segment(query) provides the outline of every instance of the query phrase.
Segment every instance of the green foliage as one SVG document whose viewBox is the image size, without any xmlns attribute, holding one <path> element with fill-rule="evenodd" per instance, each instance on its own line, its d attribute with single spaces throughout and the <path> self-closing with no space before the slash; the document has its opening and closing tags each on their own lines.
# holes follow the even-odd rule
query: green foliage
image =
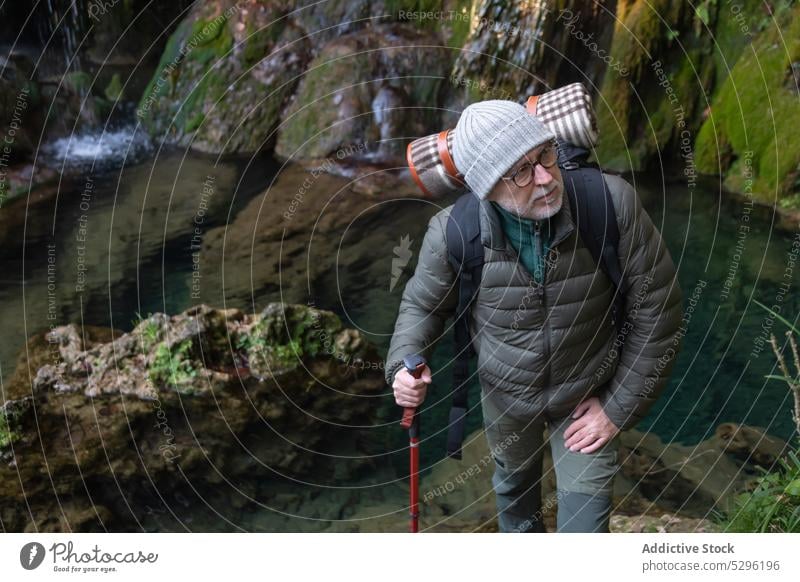
<svg viewBox="0 0 800 582">
<path fill-rule="evenodd" d="M 718 519 L 725 531 L 740 532 L 773 532 L 800 533 L 800 461 L 795 450 L 788 451 L 788 459 L 780 458 L 778 471 L 760 470 L 764 473 L 757 479 L 755 488 L 751 491 L 735 496 L 733 508 L 726 514 L 719 514 Z M 799 377 L 788 377 L 788 368 L 780 353 L 776 351 L 776 356 L 785 375 L 767 375 L 767 379 L 776 379 L 786 382 L 792 390 L 796 390 Z M 798 333 L 797 327 L 775 311 L 755 299 L 755 303 L 787 326 L 791 330 L 786 334 Z M 796 345 L 790 336 L 794 354 L 797 354 Z M 800 368 L 800 361 L 794 364 Z M 776 344 L 772 336 L 774 350 Z"/>
<path fill-rule="evenodd" d="M 269 340 L 263 319 L 252 326 L 248 333 L 240 334 L 237 339 L 237 348 L 246 352 L 252 367 L 260 367 L 264 364 L 268 367 L 288 365 L 304 356 L 302 342 L 292 338 L 287 344 L 278 344 Z"/>
<path fill-rule="evenodd" d="M 734 506 L 727 514 L 723 514 L 717 519 L 725 532 L 758 532 L 781 533 L 800 533 L 800 460 L 793 451 L 789 453 L 789 460 L 779 459 L 780 467 L 778 471 L 770 472 L 763 470 L 764 474 L 757 479 L 757 485 L 753 491 L 739 494 L 734 500 Z"/>
<path fill-rule="evenodd" d="M 160 328 L 157 322 L 152 319 L 152 313 L 148 313 L 147 318 L 143 318 L 140 313 L 136 312 L 137 319 L 134 322 L 134 327 L 138 327 L 144 322 L 144 327 L 140 330 L 141 334 L 142 351 L 148 351 L 160 338 Z"/>
<path fill-rule="evenodd" d="M 123 91 L 122 89 L 122 85 L 119 73 L 115 73 L 112 78 L 108 85 L 104 91 L 105 97 L 110 101 L 115 101 L 119 100 L 122 96 Z"/>
<path fill-rule="evenodd" d="M 10 426 L 10 421 L 13 421 L 13 415 L 9 414 L 4 410 L 0 410 L 0 449 L 7 448 L 12 443 L 19 439 L 19 434 L 12 430 Z M 11 419 L 7 418 L 11 415 Z"/>
<path fill-rule="evenodd" d="M 197 376 L 197 370 L 193 367 L 190 356 L 192 344 L 191 340 L 187 339 L 170 349 L 165 342 L 160 343 L 156 349 L 153 360 L 148 369 L 150 379 L 157 385 L 170 385 L 177 388 L 181 385 L 189 383 Z"/>
<path fill-rule="evenodd" d="M 305 310 L 301 313 L 280 320 L 277 324 L 266 319 L 261 319 L 252 325 L 247 332 L 239 334 L 236 340 L 236 347 L 246 353 L 251 368 L 264 369 L 291 367 L 305 357 L 315 357 L 324 351 L 323 341 L 331 342 L 341 323 L 335 317 L 327 321 L 315 311 Z M 288 334 L 288 341 L 279 338 Z M 282 327 L 288 322 L 288 330 Z"/>
</svg>

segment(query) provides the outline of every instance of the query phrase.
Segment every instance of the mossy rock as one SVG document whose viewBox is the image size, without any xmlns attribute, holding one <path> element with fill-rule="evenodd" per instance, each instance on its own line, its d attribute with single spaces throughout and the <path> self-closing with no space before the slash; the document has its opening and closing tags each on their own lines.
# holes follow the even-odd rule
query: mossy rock
<svg viewBox="0 0 800 582">
<path fill-rule="evenodd" d="M 606 70 L 596 108 L 599 137 L 597 148 L 597 159 L 606 167 L 621 170 L 641 170 L 655 148 L 652 142 L 653 129 L 648 121 L 649 114 L 655 115 L 655 130 L 663 136 L 665 131 L 672 133 L 669 125 L 672 112 L 665 114 L 662 102 L 666 100 L 662 92 L 654 91 L 655 101 L 650 100 L 650 109 L 641 110 L 634 88 L 641 90 L 646 85 L 641 80 L 655 74 L 649 69 L 660 53 L 670 42 L 668 31 L 680 30 L 682 22 L 681 4 L 662 0 L 651 2 L 640 0 L 629 0 L 617 4 L 617 19 L 609 52 L 612 60 L 626 70 L 626 74 L 622 75 L 611 69 Z M 667 63 L 670 59 L 663 59 L 662 64 Z"/>
<path fill-rule="evenodd" d="M 329 157 L 342 158 L 342 152 L 354 146 L 361 153 L 387 152 L 387 157 L 401 156 L 406 144 L 391 139 L 396 136 L 423 135 L 439 128 L 439 114 L 423 111 L 438 102 L 438 94 L 448 73 L 453 53 L 445 48 L 430 48 L 442 44 L 432 33 L 419 32 L 407 23 L 378 24 L 366 30 L 340 37 L 327 44 L 309 65 L 298 88 L 297 93 L 284 115 L 275 151 L 281 158 L 314 160 Z M 378 105 L 384 99 L 388 100 L 388 106 Z M 377 107 L 382 113 L 374 113 Z"/>
<path fill-rule="evenodd" d="M 750 50 L 744 52 L 728 78 L 714 98 L 709 116 L 702 127 L 695 144 L 697 164 L 700 172 L 712 174 L 722 173 L 726 188 L 739 192 L 752 193 L 753 197 L 767 203 L 779 202 L 783 197 L 791 197 L 798 193 L 798 165 L 800 161 L 800 143 L 793 134 L 800 123 L 800 110 L 797 93 L 786 88 L 785 80 L 792 64 L 800 59 L 800 6 L 782 12 L 777 21 L 779 25 L 768 28 L 759 34 Z"/>
<path fill-rule="evenodd" d="M 300 29 L 289 24 L 281 6 L 263 4 L 246 12 L 234 0 L 225 0 L 216 3 L 198 4 L 180 24 L 169 40 L 156 71 L 139 103 L 137 113 L 147 131 L 158 138 L 209 153 L 250 153 L 272 147 L 281 112 L 309 58 L 310 45 Z"/>
</svg>

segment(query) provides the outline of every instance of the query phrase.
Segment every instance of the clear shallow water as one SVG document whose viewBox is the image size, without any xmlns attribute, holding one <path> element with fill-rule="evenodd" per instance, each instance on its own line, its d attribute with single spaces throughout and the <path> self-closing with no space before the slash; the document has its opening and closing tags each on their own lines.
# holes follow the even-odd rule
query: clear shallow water
<svg viewBox="0 0 800 582">
<path fill-rule="evenodd" d="M 204 220 L 200 238 L 219 228 L 237 229 L 236 218 L 260 208 L 262 220 L 279 221 L 296 186 L 275 178 L 278 166 L 273 160 L 222 160 L 197 154 L 167 153 L 141 163 L 92 175 L 91 189 L 86 178 L 63 181 L 59 194 L 38 202 L 18 200 L 0 214 L 0 258 L 4 267 L 0 280 L 0 315 L 5 331 L 0 353 L 3 378 L 11 373 L 15 357 L 29 335 L 48 328 L 52 312 L 58 325 L 70 322 L 130 329 L 137 313 L 163 311 L 173 314 L 199 302 L 256 311 L 271 301 L 286 300 L 279 285 L 252 287 L 249 270 L 265 268 L 263 258 L 249 252 L 225 254 L 224 270 L 205 273 L 202 299 L 192 298 L 194 220 L 203 206 Z M 666 393 L 638 428 L 655 432 L 664 440 L 692 444 L 709 437 L 720 422 L 742 422 L 767 428 L 770 433 L 786 438 L 792 434 L 789 393 L 784 384 L 763 379 L 773 371 L 774 359 L 768 346 L 754 355 L 754 341 L 760 334 L 766 313 L 752 302 L 754 298 L 771 305 L 781 293 L 783 314 L 793 321 L 799 312 L 797 272 L 790 273 L 790 291 L 782 292 L 792 237 L 772 230 L 769 212 L 752 212 L 743 246 L 736 250 L 743 205 L 720 199 L 712 182 L 700 186 L 691 197 L 682 185 L 662 186 L 654 177 L 637 176 L 638 191 L 655 224 L 661 229 L 678 269 L 686 303 L 700 281 L 705 281 L 687 329 L 684 345 Z M 304 241 L 303 252 L 286 258 L 301 265 L 315 264 L 315 276 L 302 285 L 309 291 L 303 299 L 339 314 L 347 326 L 359 328 L 386 353 L 404 285 L 413 269 L 429 217 L 451 202 L 377 198 L 364 209 L 334 221 L 320 220 L 315 234 L 299 231 L 286 234 Z M 449 408 L 451 336 L 448 331 L 438 345 L 432 363 L 435 376 L 422 421 L 422 465 L 426 470 L 444 457 L 446 419 Z M 370 436 L 386 443 L 387 453 L 373 479 L 387 483 L 357 492 L 361 503 L 371 498 L 401 504 L 406 497 L 391 479 L 403 480 L 407 470 L 406 436 L 397 425 L 370 428 Z M 317 176 L 308 195 L 332 201 L 323 212 L 332 216 L 346 208 L 330 198 L 348 182 L 340 177 Z M 298 529 L 311 523 L 301 517 L 291 520 L 267 511 L 253 517 L 252 528 Z M 313 510 L 322 519 L 339 519 L 343 494 L 326 491 Z M 392 286 L 394 250 L 408 236 L 412 259 Z M 48 296 L 48 258 L 52 248 L 55 254 L 55 300 Z M 480 410 L 470 413 L 468 431 L 480 427 Z M 210 176 L 214 195 L 203 197 Z M 297 212 L 316 212 L 308 203 Z M 477 404 L 477 384 L 473 386 L 472 403 Z M 79 267 L 86 266 L 80 286 Z M 272 195 L 261 195 L 270 184 Z"/>
</svg>

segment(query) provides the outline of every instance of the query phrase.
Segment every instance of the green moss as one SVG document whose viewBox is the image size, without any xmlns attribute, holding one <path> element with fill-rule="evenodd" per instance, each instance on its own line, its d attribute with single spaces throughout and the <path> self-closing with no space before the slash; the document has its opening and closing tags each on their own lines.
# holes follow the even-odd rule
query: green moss
<svg viewBox="0 0 800 582">
<path fill-rule="evenodd" d="M 19 441 L 20 436 L 15 427 L 16 415 L 12 412 L 7 410 L 7 406 L 0 409 L 0 449 L 4 449 L 10 446 L 14 442 Z"/>
<path fill-rule="evenodd" d="M 229 52 L 233 45 L 233 36 L 229 28 L 227 19 L 219 16 L 211 20 L 207 21 L 198 18 L 192 25 L 192 31 L 188 43 L 195 46 L 187 54 L 186 58 L 206 66 L 213 60 L 220 58 Z"/>
<path fill-rule="evenodd" d="M 138 328 L 141 344 L 142 351 L 148 351 L 161 338 L 161 329 L 159 324 L 152 317 L 152 313 L 149 313 L 146 319 L 144 318 L 137 312 L 137 318 L 134 322 L 134 327 Z"/>
<path fill-rule="evenodd" d="M 717 166 L 716 160 L 721 160 L 727 188 L 740 190 L 752 178 L 752 193 L 756 197 L 771 203 L 795 191 L 796 174 L 800 153 L 800 140 L 796 140 L 796 128 L 800 126 L 800 109 L 797 105 L 797 94 L 784 86 L 786 72 L 791 63 L 800 59 L 800 6 L 782 17 L 780 28 L 773 27 L 760 34 L 754 43 L 751 51 L 746 51 L 736 64 L 730 76 L 716 95 L 712 104 L 711 114 L 702 128 L 695 145 L 696 157 L 703 160 L 703 170 L 708 171 Z M 742 158 L 752 152 L 752 165 L 734 164 L 734 158 Z M 732 156 L 728 162 L 724 150 L 717 150 L 716 143 L 729 145 Z"/>
<path fill-rule="evenodd" d="M 338 119 L 339 108 L 332 103 L 338 87 L 355 85 L 345 90 L 353 95 L 354 102 L 369 103 L 371 99 L 368 82 L 374 77 L 370 59 L 372 53 L 348 54 L 350 47 L 337 47 L 337 53 L 324 52 L 312 61 L 305 74 L 296 100 L 293 104 L 282 128 L 277 147 L 279 154 L 288 156 L 292 155 L 313 158 L 323 158 L 348 141 L 355 135 L 360 135 L 359 127 L 367 124 L 368 118 L 359 117 L 344 121 Z"/>
<path fill-rule="evenodd" d="M 267 324 L 262 320 L 252 326 L 248 332 L 240 335 L 237 339 L 237 348 L 245 351 L 251 369 L 262 370 L 270 370 L 290 368 L 297 365 L 297 361 L 302 359 L 304 355 L 302 342 L 292 339 L 284 344 L 275 342 L 270 336 Z"/>
<path fill-rule="evenodd" d="M 188 20 L 184 20 L 178 26 L 175 32 L 170 36 L 155 72 L 145 90 L 139 103 L 139 108 L 147 108 L 149 99 L 152 97 L 162 97 L 168 94 L 170 84 L 163 82 L 159 85 L 158 82 L 162 77 L 167 78 L 171 77 L 173 73 L 166 70 L 168 67 L 177 66 L 181 58 L 180 51 L 191 28 L 191 24 Z"/>
<path fill-rule="evenodd" d="M 160 343 L 156 349 L 153 360 L 148 369 L 149 377 L 153 383 L 160 386 L 167 385 L 175 388 L 185 393 L 185 385 L 191 383 L 197 375 L 197 371 L 193 366 L 190 356 L 192 344 L 191 340 L 186 339 L 170 349 L 165 342 Z"/>
<path fill-rule="evenodd" d="M 257 29 L 251 21 L 248 21 L 246 28 L 247 34 L 242 55 L 245 65 L 249 67 L 258 62 L 268 54 L 270 47 L 276 43 L 281 33 L 281 28 L 276 24 L 272 24 L 263 28 Z"/>
<path fill-rule="evenodd" d="M 115 101 L 119 100 L 122 96 L 122 85 L 119 73 L 115 73 L 112 78 L 107 87 L 105 88 L 104 93 L 105 97 L 110 101 Z"/>
<path fill-rule="evenodd" d="M 715 134 L 712 122 L 706 122 L 701 127 L 695 142 L 695 163 L 698 172 L 705 174 L 718 174 L 723 173 L 727 168 L 727 163 L 724 164 L 725 168 L 721 167 L 723 160 L 730 158 L 732 151 L 730 145 L 725 138 L 724 134 Z M 714 141 L 718 138 L 719 142 Z"/>
<path fill-rule="evenodd" d="M 451 20 L 450 27 L 451 32 L 446 41 L 447 46 L 458 48 L 463 47 L 469 36 L 471 21 L 473 10 L 473 0 L 459 0 L 452 9 L 457 12 L 460 16 Z"/>
<path fill-rule="evenodd" d="M 677 28 L 680 12 L 680 4 L 663 0 L 652 2 L 640 0 L 619 4 L 612 43 L 609 51 L 612 59 L 629 72 L 624 76 L 609 68 L 604 76 L 597 108 L 599 139 L 597 157 L 603 165 L 614 168 L 639 169 L 648 149 L 642 144 L 631 144 L 634 130 L 640 129 L 642 124 L 638 121 L 639 111 L 635 117 L 631 106 L 637 101 L 631 88 L 639 83 L 648 62 L 654 60 L 660 44 L 668 40 L 668 31 Z M 662 112 L 662 125 L 668 120 Z"/>
<path fill-rule="evenodd" d="M 763 0 L 739 0 L 734 4 L 724 3 L 717 19 L 714 31 L 713 60 L 715 67 L 715 78 L 714 87 L 721 86 L 750 42 L 752 37 L 757 31 L 759 18 L 764 15 Z"/>
<path fill-rule="evenodd" d="M 202 112 L 197 112 L 192 118 L 188 119 L 185 125 L 184 129 L 187 133 L 192 132 L 199 128 L 202 124 L 205 119 L 205 114 Z"/>
<path fill-rule="evenodd" d="M 800 210 L 800 193 L 797 193 L 790 196 L 788 196 L 780 200 L 780 207 L 786 210 Z"/>
</svg>

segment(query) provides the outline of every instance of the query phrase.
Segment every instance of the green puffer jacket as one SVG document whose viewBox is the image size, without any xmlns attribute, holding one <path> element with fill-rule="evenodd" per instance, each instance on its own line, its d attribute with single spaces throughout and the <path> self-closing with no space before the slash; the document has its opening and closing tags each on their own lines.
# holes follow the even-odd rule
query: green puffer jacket
<svg viewBox="0 0 800 582">
<path fill-rule="evenodd" d="M 573 222 L 566 193 L 562 208 L 551 220 L 553 230 L 551 247 L 547 255 L 544 284 L 536 284 L 503 234 L 498 214 L 486 199 L 480 203 L 481 234 L 485 252 L 481 286 L 471 312 L 470 327 L 478 361 L 478 372 L 483 394 L 511 416 L 524 419 L 544 413 L 550 418 L 563 418 L 592 393 L 598 396 L 610 420 L 623 431 L 643 418 L 664 389 L 681 346 L 682 298 L 673 259 L 632 186 L 620 176 L 603 174 L 614 202 L 620 233 L 619 256 L 624 277 L 626 321 L 617 333 L 611 319 L 613 284 L 597 266 Z M 430 218 L 414 274 L 405 286 L 386 362 L 386 382 L 391 385 L 405 355 L 417 352 L 429 358 L 442 333 L 452 334 L 452 327 L 444 324 L 455 312 L 459 295 L 454 271 L 448 262 L 445 233 L 451 205 Z M 433 385 L 444 383 L 452 390 L 451 381 L 434 371 Z"/>
</svg>

